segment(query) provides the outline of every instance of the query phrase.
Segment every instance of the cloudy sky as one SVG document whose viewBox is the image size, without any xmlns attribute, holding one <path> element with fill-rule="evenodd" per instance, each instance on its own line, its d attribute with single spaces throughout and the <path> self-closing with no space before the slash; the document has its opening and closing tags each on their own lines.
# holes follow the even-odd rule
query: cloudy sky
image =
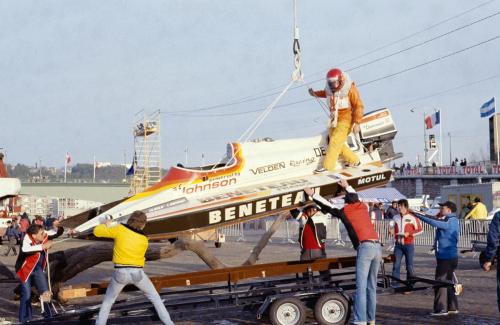
<svg viewBox="0 0 500 325">
<path fill-rule="evenodd" d="M 7 151 L 7 162 L 33 164 L 41 159 L 44 165 L 62 166 L 66 151 L 70 152 L 73 162 L 91 162 L 95 153 L 97 161 L 124 162 L 124 151 L 130 161 L 133 153 L 132 128 L 138 111 L 152 112 L 159 109 L 162 113 L 162 162 L 165 167 L 185 160 L 184 148 L 189 147 L 189 165 L 200 164 L 202 152 L 206 162 L 218 160 L 225 152 L 225 144 L 238 138 L 290 80 L 292 65 L 293 0 L 221 1 L 217 0 L 121 1 L 4 1 L 0 3 L 0 147 Z M 423 148 L 423 113 L 441 109 L 444 135 L 451 133 L 453 156 L 472 158 L 488 157 L 488 120 L 478 117 L 481 104 L 500 92 L 500 12 L 500 1 L 432 0 L 410 1 L 388 0 L 339 1 L 325 0 L 297 0 L 305 82 L 287 93 L 276 108 L 255 132 L 254 137 L 291 138 L 313 135 L 323 130 L 326 122 L 320 105 L 308 96 L 307 87 L 322 88 L 325 71 L 336 66 L 349 71 L 359 87 L 367 111 L 389 106 L 399 129 L 395 148 L 405 154 L 404 160 L 414 161 Z M 446 135 L 443 155 L 447 163 L 449 155 L 449 139 Z"/>
</svg>

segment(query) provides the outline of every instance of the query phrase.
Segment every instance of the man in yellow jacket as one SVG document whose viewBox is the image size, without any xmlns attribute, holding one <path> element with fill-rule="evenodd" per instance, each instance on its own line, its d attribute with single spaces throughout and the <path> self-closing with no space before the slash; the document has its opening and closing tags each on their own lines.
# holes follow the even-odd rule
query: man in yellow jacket
<svg viewBox="0 0 500 325">
<path fill-rule="evenodd" d="M 479 197 L 474 198 L 474 202 L 472 210 L 466 215 L 464 219 L 466 220 L 470 219 L 475 220 L 486 220 L 488 213 L 486 206 L 482 203 Z"/>
<path fill-rule="evenodd" d="M 153 304 L 159 317 L 163 324 L 174 325 L 158 293 L 150 280 L 143 270 L 145 259 L 145 254 L 148 247 L 148 239 L 142 231 L 146 225 L 147 219 L 145 214 L 140 211 L 135 211 L 129 218 L 126 224 L 122 224 L 112 227 L 110 225 L 110 220 L 102 224 L 95 227 L 93 232 L 96 237 L 109 238 L 114 239 L 113 256 L 113 260 L 115 270 L 113 274 L 105 295 L 98 317 L 96 321 L 96 325 L 105 325 L 112 306 L 119 294 L 126 285 L 132 284 L 142 291 Z"/>
<path fill-rule="evenodd" d="M 363 118 L 364 110 L 364 106 L 357 88 L 347 73 L 342 72 L 339 68 L 329 70 L 326 77 L 327 82 L 324 90 L 315 91 L 311 88 L 308 90 L 311 96 L 326 98 L 328 103 L 330 112 L 329 133 L 329 143 L 326 155 L 323 162 L 323 167 L 332 172 L 335 168 L 339 155 L 341 155 L 346 163 L 352 166 L 360 165 L 359 159 L 348 147 L 346 143 L 347 138 L 350 132 L 357 133 L 360 131 L 359 124 Z"/>
</svg>

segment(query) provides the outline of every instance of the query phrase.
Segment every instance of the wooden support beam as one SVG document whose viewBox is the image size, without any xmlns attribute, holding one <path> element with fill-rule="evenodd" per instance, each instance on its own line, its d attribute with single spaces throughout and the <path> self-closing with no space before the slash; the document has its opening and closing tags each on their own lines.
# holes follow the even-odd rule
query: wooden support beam
<svg viewBox="0 0 500 325">
<path fill-rule="evenodd" d="M 313 261 L 292 261 L 240 266 L 172 275 L 151 277 L 151 280 L 157 290 L 167 288 L 188 286 L 221 282 L 235 284 L 243 280 L 254 278 L 265 278 L 307 272 L 309 268 L 313 271 L 321 271 L 354 267 L 356 263 L 356 256 L 343 257 L 320 259 Z M 90 296 L 100 295 L 105 293 L 109 283 L 92 283 L 87 285 L 79 285 L 61 288 L 59 294 L 61 298 L 69 299 Z M 390 255 L 383 258 L 384 263 L 391 263 L 394 259 L 394 255 Z M 124 291 L 134 291 L 138 289 L 134 286 L 130 285 L 124 288 Z"/>
</svg>

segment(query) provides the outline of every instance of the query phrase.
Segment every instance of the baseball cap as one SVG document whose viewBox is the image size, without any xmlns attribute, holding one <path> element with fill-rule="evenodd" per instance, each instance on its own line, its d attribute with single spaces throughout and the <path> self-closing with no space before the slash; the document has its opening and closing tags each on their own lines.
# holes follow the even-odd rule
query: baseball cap
<svg viewBox="0 0 500 325">
<path fill-rule="evenodd" d="M 453 213 L 457 211 L 457 209 L 455 203 L 454 203 L 450 201 L 447 201 L 443 203 L 439 203 L 439 206 L 445 206 L 449 208 Z"/>
</svg>

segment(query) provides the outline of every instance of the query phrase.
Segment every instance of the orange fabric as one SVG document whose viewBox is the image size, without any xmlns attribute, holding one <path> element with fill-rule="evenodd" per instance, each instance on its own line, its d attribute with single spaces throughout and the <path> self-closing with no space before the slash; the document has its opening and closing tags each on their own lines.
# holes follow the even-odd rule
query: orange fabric
<svg viewBox="0 0 500 325">
<path fill-rule="evenodd" d="M 0 160 L 0 178 L 7 178 L 8 176 L 7 170 L 3 162 L 3 160 Z"/>
<path fill-rule="evenodd" d="M 353 115 L 351 120 L 355 123 L 360 123 L 363 118 L 364 112 L 364 105 L 362 101 L 358 90 L 356 86 L 353 81 L 348 94 L 352 108 L 352 113 L 349 115 Z M 325 90 L 320 90 L 318 91 L 314 91 L 314 96 L 321 98 L 326 98 L 326 94 Z M 339 113 L 339 120 L 348 118 L 346 116 L 348 111 L 344 111 L 340 110 Z M 333 96 L 329 104 L 330 110 L 332 111 L 334 105 L 333 99 L 334 99 Z"/>
<path fill-rule="evenodd" d="M 352 112 L 353 122 L 356 123 L 360 123 L 363 117 L 364 113 L 364 105 L 362 101 L 358 90 L 354 83 L 353 83 L 349 91 L 348 97 L 349 96 L 352 107 Z"/>
</svg>

